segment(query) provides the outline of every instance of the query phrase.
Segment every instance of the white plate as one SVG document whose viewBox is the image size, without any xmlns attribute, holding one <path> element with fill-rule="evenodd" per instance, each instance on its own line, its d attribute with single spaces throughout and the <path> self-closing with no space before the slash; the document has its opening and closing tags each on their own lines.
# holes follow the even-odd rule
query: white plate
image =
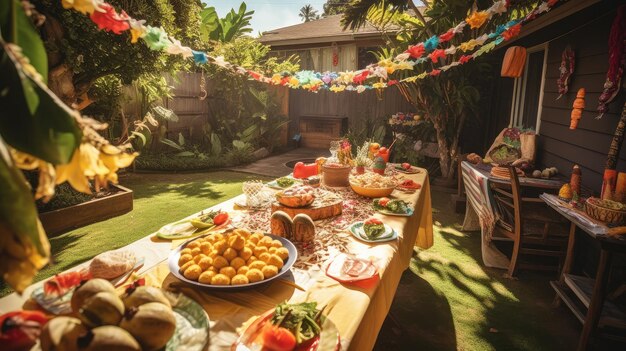
<svg viewBox="0 0 626 351">
<path fill-rule="evenodd" d="M 359 240 L 370 243 L 375 243 L 391 241 L 397 239 L 398 235 L 397 231 L 392 228 L 386 224 L 384 224 L 385 229 L 385 233 L 378 238 L 373 240 L 372 239 L 368 239 L 363 229 L 364 222 L 362 220 L 361 222 L 357 222 L 351 225 L 349 229 L 350 233 Z"/>
</svg>

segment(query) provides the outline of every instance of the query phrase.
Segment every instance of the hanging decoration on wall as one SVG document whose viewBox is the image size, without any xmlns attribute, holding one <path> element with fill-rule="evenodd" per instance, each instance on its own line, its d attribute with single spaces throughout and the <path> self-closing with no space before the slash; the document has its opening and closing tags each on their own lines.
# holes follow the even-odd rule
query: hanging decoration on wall
<svg viewBox="0 0 626 351">
<path fill-rule="evenodd" d="M 333 42 L 332 45 L 332 63 L 333 67 L 337 67 L 339 64 L 339 48 L 336 42 Z"/>
<path fill-rule="evenodd" d="M 557 81 L 559 95 L 556 100 L 560 99 L 563 95 L 567 94 L 569 88 L 570 78 L 574 72 L 575 66 L 575 53 L 568 44 L 562 54 L 562 58 L 559 70 L 560 75 Z"/>
<path fill-rule="evenodd" d="M 471 39 L 456 46 L 452 45 L 446 48 L 437 48 L 443 44 L 451 41 L 456 34 L 461 33 L 468 24 L 473 29 L 481 27 L 495 15 L 500 15 L 508 11 L 508 0 L 496 0 L 491 7 L 481 11 L 475 11 L 467 18 L 440 35 L 435 35 L 423 42 L 410 46 L 408 50 L 394 58 L 385 59 L 357 71 L 329 72 L 300 71 L 294 73 L 282 72 L 265 75 L 225 61 L 222 56 L 214 57 L 205 52 L 193 50 L 169 35 L 163 28 L 146 25 L 144 20 L 136 20 L 123 11 L 118 13 L 113 6 L 101 0 L 60 0 L 64 8 L 72 9 L 88 15 L 100 29 L 116 34 L 121 34 L 126 31 L 130 31 L 130 40 L 133 44 L 141 39 L 150 49 L 193 59 L 197 65 L 209 64 L 216 65 L 232 72 L 263 83 L 316 92 L 320 90 L 329 90 L 333 92 L 354 91 L 360 93 L 373 89 L 384 89 L 402 82 L 414 82 L 419 79 L 438 76 L 449 69 L 464 64 L 492 50 L 498 45 L 519 35 L 521 26 L 535 19 L 538 15 L 549 11 L 559 0 L 544 0 L 525 16 L 500 25 L 493 31 Z M 446 65 L 434 67 L 430 70 L 399 80 L 390 79 L 389 75 L 401 70 L 413 70 L 415 65 L 427 62 L 438 63 L 447 56 L 454 56 L 458 53 L 463 53 L 459 58 Z M 333 50 L 333 63 L 335 66 L 335 55 Z M 337 52 L 337 66 L 339 58 Z"/>
<path fill-rule="evenodd" d="M 618 9 L 609 34 L 609 66 L 603 91 L 599 98 L 599 104 L 597 109 L 599 113 L 598 119 L 602 117 L 608 110 L 608 105 L 615 97 L 621 89 L 621 82 L 626 64 L 626 5 L 621 5 Z"/>
<path fill-rule="evenodd" d="M 624 139 L 624 135 L 626 127 L 626 102 L 622 108 L 621 116 L 617 126 L 608 152 L 604 175 L 603 176 L 603 184 L 601 190 L 601 199 L 612 199 L 617 181 L 617 173 L 616 168 L 622 144 Z"/>
<path fill-rule="evenodd" d="M 585 95 L 586 93 L 585 88 L 580 88 L 577 93 L 576 98 L 573 103 L 573 109 L 571 113 L 571 119 L 570 130 L 575 130 L 577 127 L 580 120 L 582 116 L 583 109 L 585 108 Z"/>
<path fill-rule="evenodd" d="M 522 75 L 526 62 L 527 52 L 525 48 L 520 46 L 513 46 L 508 48 L 504 56 L 501 71 L 501 76 L 504 77 L 518 78 Z"/>
</svg>

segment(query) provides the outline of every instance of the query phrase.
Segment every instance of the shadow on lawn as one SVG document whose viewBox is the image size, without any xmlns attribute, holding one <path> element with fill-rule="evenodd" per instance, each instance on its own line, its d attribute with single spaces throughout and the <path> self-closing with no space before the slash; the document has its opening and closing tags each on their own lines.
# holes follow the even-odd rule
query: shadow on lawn
<svg viewBox="0 0 626 351">
<path fill-rule="evenodd" d="M 240 183 L 244 181 L 255 180 L 259 180 L 268 181 L 269 179 L 265 177 L 232 172 L 207 172 L 205 173 L 171 174 L 149 174 L 150 180 L 149 184 L 144 183 L 143 174 L 129 174 L 122 182 L 123 185 L 133 190 L 140 189 L 140 191 L 135 191 L 135 199 L 149 198 L 166 193 L 171 193 L 186 197 L 192 197 L 208 199 L 221 199 L 225 194 L 224 192 L 215 190 L 216 187 L 226 185 Z M 174 177 L 176 179 L 175 184 L 171 184 Z M 237 189 L 239 193 L 241 189 Z"/>
<path fill-rule="evenodd" d="M 462 217 L 449 210 L 448 195 L 433 192 L 433 218 L 435 225 L 435 246 L 427 250 L 417 250 L 407 271 L 403 275 L 390 311 L 377 340 L 376 350 L 494 350 L 570 350 L 575 348 L 580 328 L 579 324 L 566 308 L 555 309 L 551 305 L 554 294 L 548 283 L 555 275 L 522 271 L 519 280 L 503 278 L 503 270 L 487 268 L 481 262 L 480 233 L 464 233 L 459 231 Z"/>
</svg>

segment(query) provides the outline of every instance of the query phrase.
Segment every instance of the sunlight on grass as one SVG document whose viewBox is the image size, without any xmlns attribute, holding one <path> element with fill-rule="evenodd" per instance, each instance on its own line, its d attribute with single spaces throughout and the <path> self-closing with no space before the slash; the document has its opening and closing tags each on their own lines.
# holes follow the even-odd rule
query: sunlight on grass
<svg viewBox="0 0 626 351">
<path fill-rule="evenodd" d="M 50 239 L 53 256 L 53 263 L 42 270 L 34 279 L 41 280 L 68 269 L 93 257 L 101 252 L 122 247 L 131 243 L 156 231 L 165 224 L 175 221 L 202 210 L 240 194 L 243 181 L 264 178 L 235 172 L 191 173 L 189 174 L 129 174 L 121 179 L 120 183 L 134 191 L 134 209 L 127 214 L 77 229 Z M 6 295 L 10 290 L 2 285 L 0 296 Z"/>
</svg>

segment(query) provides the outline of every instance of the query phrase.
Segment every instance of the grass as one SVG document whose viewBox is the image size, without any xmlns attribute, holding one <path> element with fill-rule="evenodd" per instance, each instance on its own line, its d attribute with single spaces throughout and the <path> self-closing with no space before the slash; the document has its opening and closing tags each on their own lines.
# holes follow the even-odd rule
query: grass
<svg viewBox="0 0 626 351">
<path fill-rule="evenodd" d="M 241 193 L 242 182 L 254 179 L 263 179 L 262 177 L 233 172 L 221 172 L 185 174 L 127 174 L 119 182 L 134 191 L 134 209 L 127 214 L 80 228 L 50 239 L 54 264 L 47 266 L 34 278 L 38 281 L 44 279 L 90 259 L 101 252 L 122 247 L 158 230 L 162 225 L 172 222 L 231 198 Z M 0 280 L 0 297 L 12 292 Z"/>
<path fill-rule="evenodd" d="M 459 231 L 463 217 L 450 210 L 448 194 L 433 191 L 434 246 L 427 250 L 416 250 L 409 269 L 403 275 L 391 308 L 391 318 L 387 318 L 379 336 L 376 350 L 574 350 L 578 339 L 580 325 L 573 315 L 564 307 L 554 309 L 551 304 L 555 295 L 548 282 L 556 278 L 556 273 L 535 273 L 521 270 L 518 280 L 503 278 L 504 270 L 487 268 L 481 263 L 480 232 L 465 233 Z"/>
</svg>

